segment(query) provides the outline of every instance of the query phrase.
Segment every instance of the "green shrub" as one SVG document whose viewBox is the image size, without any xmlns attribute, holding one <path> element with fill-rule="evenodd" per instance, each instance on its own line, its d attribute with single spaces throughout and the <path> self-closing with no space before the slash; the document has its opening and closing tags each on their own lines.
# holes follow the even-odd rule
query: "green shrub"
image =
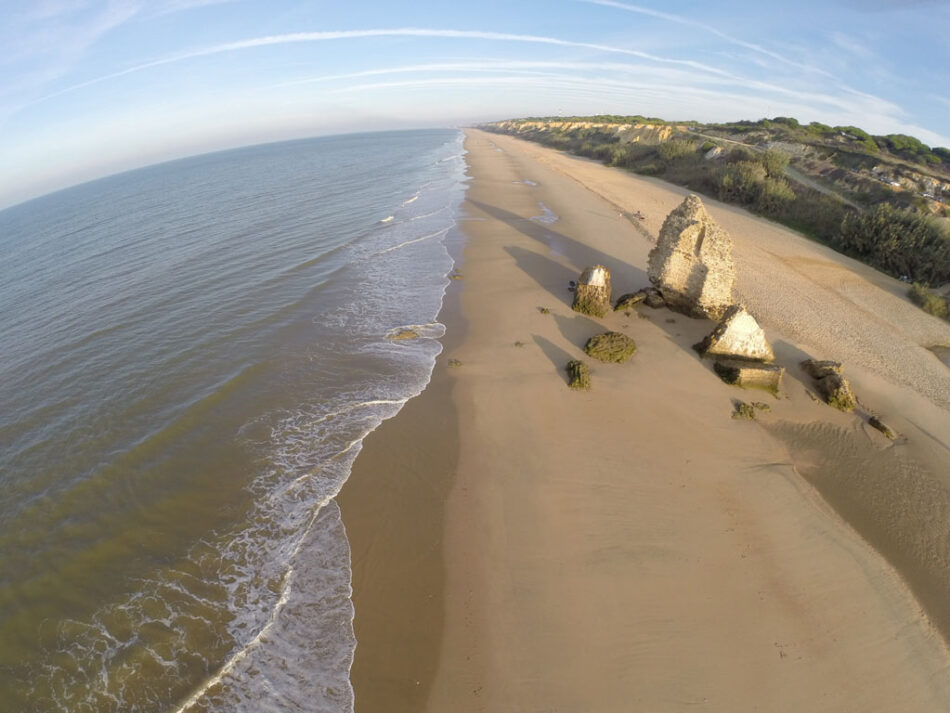
<svg viewBox="0 0 950 713">
<path fill-rule="evenodd" d="M 659 155 L 665 162 L 669 163 L 681 158 L 694 154 L 696 150 L 695 144 L 691 141 L 677 139 L 674 139 L 661 143 L 658 148 Z"/>
<path fill-rule="evenodd" d="M 783 176 L 788 165 L 790 157 L 786 153 L 773 149 L 769 149 L 760 156 L 760 160 L 769 178 L 779 178 Z"/>
<path fill-rule="evenodd" d="M 626 161 L 627 154 L 626 145 L 614 144 L 609 146 L 603 147 L 603 151 L 606 156 L 606 163 L 611 166 L 624 166 Z"/>
<path fill-rule="evenodd" d="M 909 290 L 908 295 L 912 302 L 922 308 L 925 312 L 944 319 L 950 317 L 950 306 L 946 299 L 934 293 L 926 286 L 915 282 Z"/>
<path fill-rule="evenodd" d="M 719 195 L 723 201 L 745 204 L 753 203 L 759 196 L 766 178 L 765 168 L 758 162 L 752 161 L 743 161 L 736 163 L 731 163 L 722 168 L 719 177 Z"/>
<path fill-rule="evenodd" d="M 919 214 L 897 209 L 887 204 L 880 204 L 865 212 L 848 215 L 842 224 L 838 245 L 865 262 L 896 276 L 908 276 L 912 279 L 930 284 L 939 284 L 950 280 L 950 238 L 933 220 Z"/>
<path fill-rule="evenodd" d="M 704 153 L 718 146 L 717 144 L 709 140 L 707 140 L 702 144 L 701 149 Z"/>
<path fill-rule="evenodd" d="M 730 150 L 727 156 L 727 161 L 730 163 L 736 163 L 750 161 L 755 161 L 755 155 L 753 151 L 743 146 L 736 146 Z"/>
<path fill-rule="evenodd" d="M 784 205 L 781 213 L 773 216 L 786 225 L 803 232 L 825 243 L 835 243 L 839 237 L 841 226 L 849 208 L 836 196 L 823 194 L 809 188 L 798 190 L 796 199 Z"/>
<path fill-rule="evenodd" d="M 763 213 L 770 215 L 779 215 L 783 214 L 787 205 L 796 200 L 795 194 L 785 179 L 777 178 L 766 178 L 761 185 L 759 194 L 756 199 L 756 208 Z"/>
</svg>

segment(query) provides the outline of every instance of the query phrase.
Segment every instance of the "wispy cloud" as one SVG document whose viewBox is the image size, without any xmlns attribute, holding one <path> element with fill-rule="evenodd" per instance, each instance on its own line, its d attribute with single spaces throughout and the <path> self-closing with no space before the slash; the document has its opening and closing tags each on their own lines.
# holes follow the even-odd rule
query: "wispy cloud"
<svg viewBox="0 0 950 713">
<path fill-rule="evenodd" d="M 830 34 L 833 43 L 839 48 L 844 50 L 858 58 L 865 61 L 874 59 L 876 56 L 873 50 L 859 40 L 851 36 L 837 31 Z"/>
<path fill-rule="evenodd" d="M 649 77 L 651 86 L 662 86 L 672 95 L 686 86 L 716 91 L 731 87 L 738 97 L 760 96 L 773 97 L 776 101 L 784 97 L 818 109 L 852 113 L 870 112 L 892 114 L 900 112 L 899 106 L 873 96 L 853 91 L 823 92 L 817 89 L 805 91 L 778 84 L 740 78 L 701 75 L 674 67 L 659 68 L 646 64 L 610 62 L 480 60 L 478 61 L 432 63 L 387 67 L 340 74 L 323 75 L 298 79 L 273 85 L 273 88 L 401 74 L 456 72 L 485 72 L 511 74 L 532 72 L 543 76 L 554 76 L 544 70 L 565 70 L 587 74 L 555 75 L 567 81 L 603 81 L 605 87 L 620 83 L 631 84 L 628 77 L 613 83 L 611 76 L 624 75 L 635 78 Z M 592 72 L 601 75 L 591 77 Z"/>
<path fill-rule="evenodd" d="M 728 72 L 699 62 L 665 57 L 633 49 L 602 44 L 572 41 L 558 38 L 533 35 L 450 29 L 396 28 L 292 33 L 260 37 L 225 43 L 171 55 L 78 83 L 47 95 L 36 101 L 41 101 L 99 83 L 158 67 L 207 56 L 269 46 L 363 38 L 386 37 L 409 37 L 465 39 L 542 44 L 592 50 L 600 52 L 633 56 L 656 63 L 680 66 L 718 76 L 738 78 Z"/>
<path fill-rule="evenodd" d="M 762 46 L 730 35 L 713 26 L 700 22 L 689 17 L 655 10 L 651 8 L 608 0 L 579 0 L 585 3 L 613 8 L 652 17 L 674 23 L 695 28 L 714 35 L 733 45 L 738 46 L 770 58 L 778 62 L 797 69 L 826 76 L 833 76 L 821 68 L 798 62 L 786 56 Z"/>
</svg>

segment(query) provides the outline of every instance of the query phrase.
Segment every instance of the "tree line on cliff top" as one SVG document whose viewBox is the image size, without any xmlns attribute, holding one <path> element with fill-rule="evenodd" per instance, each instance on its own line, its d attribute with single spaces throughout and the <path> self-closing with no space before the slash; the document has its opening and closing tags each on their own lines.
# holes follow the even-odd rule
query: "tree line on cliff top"
<svg viewBox="0 0 950 713">
<path fill-rule="evenodd" d="M 646 175 L 655 176 L 738 205 L 787 225 L 889 274 L 927 285 L 938 285 L 950 281 L 950 235 L 932 219 L 907 208 L 881 202 L 866 209 L 857 209 L 836 195 L 824 193 L 797 182 L 790 182 L 784 177 L 790 156 L 773 148 L 758 152 L 738 144 L 715 159 L 706 161 L 705 154 L 719 144 L 682 133 L 675 138 L 653 145 L 634 142 L 621 142 L 616 132 L 596 127 L 544 126 L 544 119 L 526 119 L 535 125 L 507 124 L 504 130 L 495 125 L 487 125 L 488 130 L 501 131 Z M 607 115 L 595 117 L 557 117 L 556 122 L 617 123 L 599 120 L 615 118 Z M 854 127 L 829 128 L 849 130 L 849 135 L 861 141 L 863 133 Z M 763 122 L 736 122 L 760 128 Z M 779 117 L 771 122 L 794 121 Z"/>
<path fill-rule="evenodd" d="M 769 131 L 782 140 L 804 142 L 840 142 L 843 138 L 851 149 L 874 155 L 883 151 L 907 161 L 922 166 L 944 166 L 950 168 L 950 149 L 943 147 L 929 147 L 915 137 L 903 134 L 872 135 L 856 126 L 831 126 L 815 121 L 804 125 L 790 117 L 778 117 L 753 121 L 746 120 L 715 124 L 701 124 L 695 121 L 671 122 L 655 117 L 611 115 L 602 114 L 588 116 L 530 117 L 516 121 L 547 123 L 585 123 L 626 125 L 641 124 L 698 127 L 721 130 L 739 134 L 757 131 Z"/>
</svg>

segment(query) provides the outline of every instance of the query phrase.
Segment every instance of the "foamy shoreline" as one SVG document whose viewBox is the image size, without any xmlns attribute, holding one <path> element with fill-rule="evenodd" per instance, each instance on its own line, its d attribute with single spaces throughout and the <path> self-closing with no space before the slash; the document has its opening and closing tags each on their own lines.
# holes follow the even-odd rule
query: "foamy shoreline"
<svg viewBox="0 0 950 713">
<path fill-rule="evenodd" d="M 344 518 L 353 547 L 358 648 L 354 673 L 357 712 L 388 710 L 694 710 L 901 710 L 938 711 L 950 705 L 947 649 L 898 573 L 912 549 L 876 552 L 860 534 L 889 541 L 909 533 L 923 491 L 942 504 L 946 487 L 935 470 L 950 438 L 950 420 L 938 372 L 924 358 L 923 339 L 940 344 L 942 326 L 917 317 L 879 276 L 769 223 L 713 201 L 709 211 L 736 239 L 740 294 L 766 327 L 781 363 L 795 364 L 803 355 L 842 359 L 859 395 L 907 437 L 895 447 L 859 420 L 811 401 L 799 376 L 790 368 L 784 397 L 761 422 L 737 423 L 729 418 L 731 399 L 746 395 L 722 384 L 689 348 L 711 324 L 645 308 L 641 318 L 614 313 L 599 322 L 570 312 L 566 284 L 586 265 L 603 262 L 613 271 L 616 292 L 644 286 L 648 240 L 613 208 L 646 214 L 642 227 L 652 234 L 685 191 L 576 159 L 511 138 L 468 132 L 470 184 L 463 281 L 450 289 L 444 313 L 448 341 L 428 390 L 370 438 L 343 493 Z M 628 333 L 640 346 L 630 364 L 595 366 L 591 394 L 566 389 L 562 368 L 588 336 L 608 328 Z M 887 467 L 903 468 L 900 483 L 927 486 L 893 508 L 876 496 L 887 487 Z M 914 589 L 937 592 L 948 568 L 937 548 Z M 887 376 L 894 353 L 902 353 L 915 389 Z M 849 458 L 844 481 L 827 464 L 843 451 Z M 877 463 L 882 477 L 856 478 L 853 472 Z M 370 483 L 366 469 L 388 468 L 389 479 Z M 540 225 L 541 204 L 559 220 Z M 391 516 L 405 508 L 415 513 L 400 525 Z M 881 349 L 866 348 L 874 327 Z M 914 530 L 913 546 L 930 536 Z M 817 329 L 816 312 L 832 327 Z"/>
</svg>

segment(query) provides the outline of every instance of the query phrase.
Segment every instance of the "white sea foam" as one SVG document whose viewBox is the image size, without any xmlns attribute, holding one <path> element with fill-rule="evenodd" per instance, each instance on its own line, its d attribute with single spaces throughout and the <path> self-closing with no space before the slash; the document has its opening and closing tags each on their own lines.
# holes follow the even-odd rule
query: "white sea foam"
<svg viewBox="0 0 950 713">
<path fill-rule="evenodd" d="M 384 218 L 379 221 L 381 223 L 389 223 L 393 221 L 395 217 L 395 216 L 391 215 L 385 218 Z"/>
<path fill-rule="evenodd" d="M 442 237 L 448 232 L 449 228 L 446 228 L 432 233 L 408 240 L 406 240 L 396 245 L 383 249 L 376 254 L 383 254 L 395 251 L 414 244 L 440 237 Z"/>
<path fill-rule="evenodd" d="M 444 206 L 439 208 L 434 211 L 409 218 L 408 221 L 413 222 L 426 219 L 440 214 L 450 209 L 450 206 Z"/>
<path fill-rule="evenodd" d="M 279 412 L 250 414 L 234 435 L 261 465 L 247 489 L 250 510 L 231 526 L 212 533 L 168 566 L 135 583 L 135 591 L 103 606 L 87 620 L 59 622 L 55 637 L 60 645 L 37 676 L 34 690 L 50 691 L 49 711 L 121 710 L 130 712 L 173 709 L 165 698 L 174 690 L 182 713 L 199 709 L 216 713 L 275 710 L 351 712 L 354 698 L 348 679 L 354 646 L 348 545 L 334 499 L 347 478 L 365 437 L 427 385 L 445 328 L 437 320 L 451 263 L 443 242 L 455 224 L 455 211 L 462 197 L 462 152 L 434 164 L 442 167 L 406 202 L 393 190 L 392 204 L 375 208 L 392 211 L 388 225 L 378 225 L 367 210 L 365 233 L 342 246 L 346 258 L 324 293 L 314 296 L 311 321 L 321 338 L 304 349 L 290 374 L 308 386 L 295 405 Z M 383 335 L 400 323 L 417 331 L 424 338 L 396 345 Z M 194 670 L 214 671 L 205 681 L 193 681 Z M 442 150 L 461 149 L 461 135 Z M 336 367 L 341 372 L 327 374 L 321 387 L 308 387 Z M 189 680 L 192 690 L 176 689 Z"/>
</svg>

